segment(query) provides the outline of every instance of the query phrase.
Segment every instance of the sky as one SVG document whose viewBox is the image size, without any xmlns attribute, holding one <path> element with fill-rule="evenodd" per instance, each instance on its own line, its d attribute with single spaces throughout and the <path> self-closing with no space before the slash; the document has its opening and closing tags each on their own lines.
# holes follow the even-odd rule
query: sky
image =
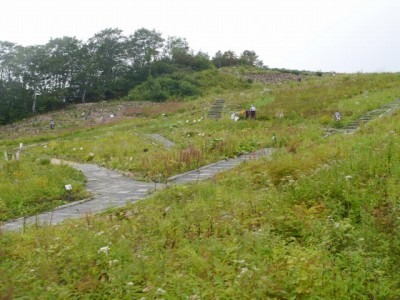
<svg viewBox="0 0 400 300">
<path fill-rule="evenodd" d="M 231 50 L 239 55 L 245 50 L 254 50 L 267 67 L 327 72 L 331 71 L 348 73 L 361 72 L 400 72 L 400 0 L 63 0 L 0 0 L 0 41 L 8 41 L 25 46 L 45 44 L 53 38 L 60 38 L 64 36 L 75 37 L 84 42 L 106 28 L 117 28 L 122 30 L 124 35 L 129 36 L 139 28 L 153 29 L 162 34 L 163 38 L 171 36 L 185 38 L 193 52 L 203 51 L 213 57 L 218 50 L 225 51 Z"/>
</svg>

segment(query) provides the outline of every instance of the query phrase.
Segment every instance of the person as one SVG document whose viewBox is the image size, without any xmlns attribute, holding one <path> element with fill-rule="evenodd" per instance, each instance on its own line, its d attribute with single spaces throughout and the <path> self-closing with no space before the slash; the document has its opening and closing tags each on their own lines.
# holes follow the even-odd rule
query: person
<svg viewBox="0 0 400 300">
<path fill-rule="evenodd" d="M 55 128 L 55 124 L 54 120 L 51 120 L 50 124 L 50 128 L 53 129 Z"/>
<path fill-rule="evenodd" d="M 253 104 L 252 106 L 251 104 L 250 109 L 250 116 L 252 119 L 256 119 L 256 109 Z"/>
</svg>

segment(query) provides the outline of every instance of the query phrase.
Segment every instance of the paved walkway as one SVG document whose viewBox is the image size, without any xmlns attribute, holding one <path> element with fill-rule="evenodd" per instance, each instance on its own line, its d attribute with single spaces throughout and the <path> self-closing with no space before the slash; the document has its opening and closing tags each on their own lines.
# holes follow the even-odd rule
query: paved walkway
<svg viewBox="0 0 400 300">
<path fill-rule="evenodd" d="M 161 143 L 164 147 L 168 149 L 172 148 L 175 144 L 175 143 L 169 140 L 158 134 L 148 134 L 149 137 L 156 141 Z"/>
<path fill-rule="evenodd" d="M 86 189 L 93 194 L 93 198 L 72 203 L 59 207 L 55 210 L 34 216 L 22 218 L 4 223 L 1 228 L 4 230 L 22 230 L 25 224 L 50 225 L 54 225 L 59 223 L 66 219 L 77 218 L 83 217 L 88 214 L 98 213 L 109 208 L 118 207 L 147 197 L 157 189 L 165 188 L 165 184 L 159 184 L 136 181 L 126 177 L 117 172 L 103 168 L 93 164 L 82 164 L 57 160 L 52 160 L 52 163 L 58 164 L 65 163 L 83 172 L 87 179 Z M 222 161 L 182 174 L 171 177 L 168 180 L 169 184 L 182 184 L 205 179 L 212 177 L 219 172 L 228 170 L 247 160 L 270 156 L 275 149 L 268 148 L 256 151 L 252 153 L 242 155 L 234 159 L 230 159 Z"/>
</svg>

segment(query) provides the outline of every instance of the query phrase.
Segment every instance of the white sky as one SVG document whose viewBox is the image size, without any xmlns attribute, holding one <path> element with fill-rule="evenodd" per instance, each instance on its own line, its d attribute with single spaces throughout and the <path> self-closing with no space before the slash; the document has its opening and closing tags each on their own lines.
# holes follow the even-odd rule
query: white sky
<svg viewBox="0 0 400 300">
<path fill-rule="evenodd" d="M 65 36 L 75 37 L 85 41 L 105 28 L 120 28 L 126 36 L 134 33 L 139 28 L 155 29 L 165 38 L 172 36 L 186 38 L 191 48 L 196 52 L 200 50 L 207 53 L 212 57 L 219 50 L 223 51 L 232 50 L 238 55 L 244 50 L 254 50 L 266 66 L 302 70 L 348 72 L 400 72 L 400 0 L 62 0 L 0 0 L 0 41 L 8 41 L 23 45 L 45 44 L 52 38 L 59 38 Z"/>
</svg>

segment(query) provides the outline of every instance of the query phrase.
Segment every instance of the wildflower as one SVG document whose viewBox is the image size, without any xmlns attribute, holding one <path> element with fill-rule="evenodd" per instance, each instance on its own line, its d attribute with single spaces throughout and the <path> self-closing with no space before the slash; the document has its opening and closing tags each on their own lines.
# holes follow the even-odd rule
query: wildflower
<svg viewBox="0 0 400 300">
<path fill-rule="evenodd" d="M 350 175 L 348 175 L 343 178 L 347 179 L 345 180 L 348 181 L 353 177 Z"/>
<path fill-rule="evenodd" d="M 234 262 L 241 264 L 245 263 L 245 260 L 234 260 Z"/>
<path fill-rule="evenodd" d="M 189 120 L 186 120 L 186 123 L 189 123 Z"/>
<path fill-rule="evenodd" d="M 153 287 L 152 286 L 148 286 L 142 290 L 142 292 L 146 292 L 150 291 Z"/>
<path fill-rule="evenodd" d="M 104 234 L 104 231 L 99 231 L 101 232 L 97 232 L 95 235 L 95 236 L 99 236 Z"/>
<path fill-rule="evenodd" d="M 242 268 L 239 275 L 235 276 L 238 278 L 242 278 L 241 277 L 248 272 L 248 268 L 244 267 L 246 268 Z"/>
<path fill-rule="evenodd" d="M 135 284 L 132 282 L 128 282 L 127 285 L 132 286 Z"/>
<path fill-rule="evenodd" d="M 101 247 L 98 251 L 99 255 L 101 253 L 105 253 L 107 256 L 110 249 L 110 247 L 108 246 L 103 246 L 105 247 Z"/>
<path fill-rule="evenodd" d="M 164 290 L 160 288 L 158 288 L 156 292 L 156 294 L 161 295 L 165 294 L 165 290 Z"/>
<path fill-rule="evenodd" d="M 116 260 L 110 260 L 109 262 L 109 266 L 111 266 L 117 264 L 119 261 L 115 259 Z"/>
</svg>

